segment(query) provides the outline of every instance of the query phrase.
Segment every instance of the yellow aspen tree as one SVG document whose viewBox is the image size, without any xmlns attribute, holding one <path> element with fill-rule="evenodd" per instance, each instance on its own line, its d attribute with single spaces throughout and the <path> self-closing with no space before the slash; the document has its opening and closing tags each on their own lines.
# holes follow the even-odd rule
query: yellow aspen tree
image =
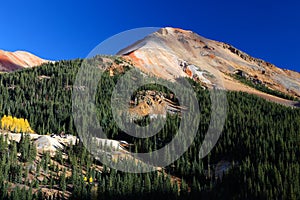
<svg viewBox="0 0 300 200">
<path fill-rule="evenodd" d="M 34 132 L 31 128 L 27 119 L 21 118 L 19 118 L 19 119 L 15 117 L 9 116 L 4 115 L 1 119 L 1 128 L 5 130 L 8 130 L 13 132 L 34 133 Z"/>
</svg>

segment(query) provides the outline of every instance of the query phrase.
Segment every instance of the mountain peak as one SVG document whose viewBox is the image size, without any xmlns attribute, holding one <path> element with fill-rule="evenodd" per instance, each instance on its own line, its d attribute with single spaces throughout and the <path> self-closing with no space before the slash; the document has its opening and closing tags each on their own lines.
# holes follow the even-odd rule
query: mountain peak
<svg viewBox="0 0 300 200">
<path fill-rule="evenodd" d="M 185 30 L 180 28 L 169 27 L 165 27 L 160 29 L 156 32 L 163 33 L 182 33 L 184 34 L 193 33 L 193 32 L 189 30 Z"/>
<path fill-rule="evenodd" d="M 50 62 L 46 60 L 38 57 L 28 52 L 24 51 L 18 51 L 12 52 L 1 50 L 0 51 L 0 71 L 5 72 L 9 72 L 24 68 L 30 68 L 32 67 L 41 65 L 43 63 L 48 62 Z"/>
<path fill-rule="evenodd" d="M 224 89 L 231 90 L 242 91 L 259 95 L 270 99 L 274 96 L 265 96 L 265 93 L 257 90 L 242 83 L 233 77 L 238 72 L 242 72 L 243 76 L 247 77 L 254 84 L 260 84 L 270 90 L 279 91 L 285 94 L 300 97 L 300 74 L 289 70 L 283 70 L 268 62 L 252 57 L 246 53 L 228 44 L 208 39 L 201 36 L 191 31 L 185 30 L 178 28 L 165 27 L 151 34 L 117 53 L 127 59 L 131 60 L 133 64 L 144 72 L 150 74 L 169 80 L 174 80 L 178 77 L 189 77 L 201 82 L 208 87 L 215 87 L 218 81 L 224 82 Z M 223 80 L 219 80 L 218 75 Z"/>
</svg>

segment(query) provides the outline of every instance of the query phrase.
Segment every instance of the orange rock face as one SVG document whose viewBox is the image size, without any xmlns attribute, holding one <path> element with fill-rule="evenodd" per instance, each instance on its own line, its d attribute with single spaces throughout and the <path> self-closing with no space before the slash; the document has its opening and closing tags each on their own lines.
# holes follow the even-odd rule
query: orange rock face
<svg viewBox="0 0 300 200">
<path fill-rule="evenodd" d="M 193 75 L 192 71 L 188 68 L 187 68 L 184 70 L 186 74 L 190 77 L 194 76 Z"/>
<path fill-rule="evenodd" d="M 0 50 L 0 71 L 5 72 L 9 72 L 24 68 L 30 68 L 32 67 L 41 65 L 42 63 L 49 62 L 30 53 L 22 51 L 11 52 Z"/>
</svg>

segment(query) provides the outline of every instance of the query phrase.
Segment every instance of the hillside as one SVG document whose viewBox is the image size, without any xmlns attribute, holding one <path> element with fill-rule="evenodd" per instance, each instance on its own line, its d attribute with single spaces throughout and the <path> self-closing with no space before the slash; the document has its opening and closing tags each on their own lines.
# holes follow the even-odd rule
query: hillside
<svg viewBox="0 0 300 200">
<path fill-rule="evenodd" d="M 156 199 L 162 195 L 175 199 L 221 198 L 251 199 L 255 198 L 272 199 L 279 197 L 284 199 L 288 198 L 295 199 L 300 195 L 299 182 L 299 161 L 298 156 L 300 152 L 298 129 L 299 131 L 300 110 L 287 107 L 266 101 L 261 98 L 241 92 L 228 92 L 228 111 L 223 132 L 216 146 L 208 156 L 201 160 L 197 155 L 210 121 L 210 104 L 209 91 L 195 81 L 188 79 L 196 91 L 201 109 L 201 123 L 194 143 L 180 159 L 163 169 L 165 176 L 161 176 L 159 172 L 139 174 L 124 173 L 107 167 L 92 157 L 80 142 L 73 146 L 66 146 L 58 152 L 56 156 L 52 157 L 46 152 L 38 154 L 36 159 L 26 156 L 25 152 L 32 151 L 32 146 L 26 150 L 24 140 L 20 144 L 12 143 L 8 147 L 0 137 L 2 144 L 0 168 L 1 172 L 0 183 L 3 198 L 10 194 L 14 199 L 19 195 L 26 195 L 30 200 L 30 194 L 34 193 L 35 197 L 39 196 L 77 199 L 78 197 L 90 199 L 98 197 L 109 199 L 135 199 L 140 196 L 146 199 Z M 38 68 L 28 69 L 6 74 L 0 74 L 0 88 L 1 96 L 0 101 L 2 116 L 5 114 L 28 119 L 32 129 L 40 135 L 50 133 L 58 134 L 63 133 L 76 135 L 76 127 L 72 120 L 71 99 L 71 91 L 78 88 L 72 88 L 75 76 L 83 60 L 75 60 L 44 64 Z M 96 57 L 96 59 L 107 71 L 103 76 L 97 96 L 98 119 L 109 139 L 126 141 L 134 146 L 128 148 L 134 152 L 150 152 L 154 149 L 160 148 L 170 141 L 176 133 L 180 116 L 174 115 L 167 115 L 167 125 L 154 137 L 143 139 L 131 137 L 119 129 L 113 119 L 110 106 L 110 98 L 115 85 L 126 69 L 114 68 L 112 77 L 109 69 L 117 63 L 121 66 L 126 66 L 127 70 L 133 67 L 120 57 Z M 156 94 L 162 95 L 167 92 L 164 88 L 155 85 L 142 89 L 137 95 L 138 99 L 142 99 L 143 95 L 150 98 L 154 91 L 161 91 Z M 53 142 L 48 136 L 44 139 L 36 140 L 36 145 L 40 142 Z M 26 169 L 33 164 L 36 168 L 27 174 Z M 88 183 L 84 177 L 92 177 L 92 183 Z M 4 152 L 12 152 L 9 160 Z M 20 163 L 16 171 L 16 162 Z M 21 188 L 26 188 L 26 192 L 22 192 Z M 165 102 L 170 102 L 167 95 Z M 28 177 L 23 180 L 17 177 Z M 33 87 L 26 87 L 29 83 Z M 118 162 L 119 153 L 116 153 Z M 87 112 L 84 118 L 88 118 Z"/>
</svg>

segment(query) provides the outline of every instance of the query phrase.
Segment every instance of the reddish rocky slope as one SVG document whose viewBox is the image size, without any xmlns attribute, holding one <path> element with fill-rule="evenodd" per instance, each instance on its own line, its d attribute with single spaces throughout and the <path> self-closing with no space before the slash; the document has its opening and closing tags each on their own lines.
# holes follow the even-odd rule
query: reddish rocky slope
<svg viewBox="0 0 300 200">
<path fill-rule="evenodd" d="M 131 61 L 136 66 L 145 72 L 165 79 L 172 80 L 180 76 L 187 76 L 196 79 L 209 87 L 220 87 L 229 90 L 242 91 L 255 94 L 270 100 L 285 104 L 292 105 L 294 102 L 286 100 L 266 94 L 241 83 L 232 77 L 233 74 L 238 73 L 256 83 L 261 84 L 272 90 L 276 90 L 286 94 L 298 97 L 300 96 L 300 74 L 293 71 L 281 69 L 270 63 L 260 59 L 254 58 L 230 45 L 225 43 L 207 39 L 191 31 L 167 27 L 169 28 L 163 28 L 128 47 L 120 51 L 118 54 Z"/>
<path fill-rule="evenodd" d="M 28 68 L 41 65 L 43 63 L 49 61 L 40 58 L 30 53 L 23 51 L 10 52 L 6 51 L 0 50 L 0 72 L 9 72 L 24 68 Z"/>
</svg>

